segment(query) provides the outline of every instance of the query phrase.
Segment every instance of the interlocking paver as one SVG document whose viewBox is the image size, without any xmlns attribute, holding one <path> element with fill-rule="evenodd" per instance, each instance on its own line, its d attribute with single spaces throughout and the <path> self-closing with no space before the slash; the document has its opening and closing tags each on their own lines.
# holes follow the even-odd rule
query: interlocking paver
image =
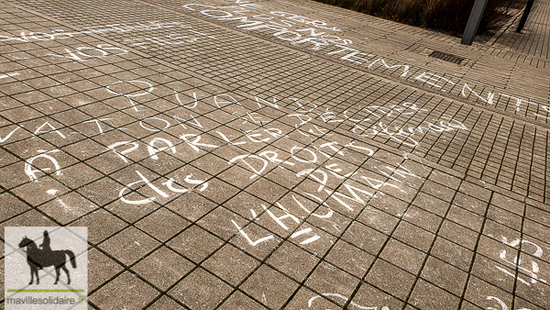
<svg viewBox="0 0 550 310">
<path fill-rule="evenodd" d="M 125 272 L 106 285 L 100 288 L 94 296 L 90 298 L 92 303 L 96 304 L 102 308 L 113 309 L 121 307 L 129 307 L 142 308 L 146 306 L 158 296 L 159 292 L 157 291 L 151 286 L 137 277 L 137 276 L 129 272 Z M 117 294 L 113 294 L 113 290 L 117 292 Z"/>
<path fill-rule="evenodd" d="M 211 309 L 216 307 L 225 297 L 231 293 L 232 288 L 211 274 L 205 271 L 201 268 L 197 268 L 188 276 L 180 282 L 169 291 L 169 294 L 187 306 L 194 309 Z"/>
</svg>

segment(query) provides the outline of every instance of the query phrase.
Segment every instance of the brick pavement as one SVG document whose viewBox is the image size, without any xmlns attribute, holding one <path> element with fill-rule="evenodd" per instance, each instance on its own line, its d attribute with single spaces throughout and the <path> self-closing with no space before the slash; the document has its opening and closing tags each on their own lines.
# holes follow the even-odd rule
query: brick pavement
<svg viewBox="0 0 550 310">
<path fill-rule="evenodd" d="M 502 32 L 502 34 L 494 37 L 492 44 L 493 45 L 500 49 L 528 55 L 541 59 L 548 59 L 550 55 L 548 52 L 549 46 L 549 24 L 547 20 L 547 15 L 550 8 L 548 2 L 544 1 L 538 1 L 533 4 L 534 6 L 528 18 L 528 24 L 527 28 L 523 29 L 521 33 L 516 32 L 518 20 L 508 31 Z"/>
<path fill-rule="evenodd" d="M 294 1 L 153 1 L 22 1 L 1 3 L 0 82 L 0 150 L 1 226 L 88 226 L 89 241 L 89 308 L 100 309 L 339 309 L 521 309 L 547 309 L 550 272 L 548 141 L 549 90 L 547 57 L 504 48 L 505 32 L 491 42 L 464 48 L 457 39 L 312 2 Z M 425 56 L 435 49 L 465 57 L 460 66 Z"/>
</svg>

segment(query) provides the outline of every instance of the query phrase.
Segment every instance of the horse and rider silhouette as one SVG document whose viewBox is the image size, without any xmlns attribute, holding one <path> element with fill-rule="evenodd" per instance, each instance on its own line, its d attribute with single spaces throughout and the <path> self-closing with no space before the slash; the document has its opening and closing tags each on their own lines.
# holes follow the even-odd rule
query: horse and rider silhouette
<svg viewBox="0 0 550 310">
<path fill-rule="evenodd" d="M 56 274 L 56 279 L 54 284 L 58 283 L 60 275 L 60 268 L 67 274 L 68 279 L 67 284 L 70 284 L 71 281 L 69 272 L 65 265 L 66 263 L 66 259 L 65 255 L 69 256 L 72 267 L 76 268 L 76 262 L 74 253 L 69 250 L 65 250 L 53 251 L 50 246 L 51 241 L 47 229 L 44 233 L 43 243 L 38 248 L 34 241 L 25 236 L 19 244 L 19 248 L 26 248 L 27 262 L 31 270 L 31 279 L 29 284 L 33 284 L 34 280 L 34 276 L 36 276 L 36 284 L 39 284 L 39 279 L 38 270 L 47 267 L 54 266 Z"/>
</svg>

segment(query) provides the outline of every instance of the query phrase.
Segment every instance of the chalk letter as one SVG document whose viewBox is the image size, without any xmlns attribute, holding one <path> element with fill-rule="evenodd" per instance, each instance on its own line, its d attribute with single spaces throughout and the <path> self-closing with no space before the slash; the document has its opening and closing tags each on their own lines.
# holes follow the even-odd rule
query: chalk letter
<svg viewBox="0 0 550 310">
<path fill-rule="evenodd" d="M 158 160 L 158 155 L 155 154 L 166 150 L 171 150 L 173 154 L 176 154 L 176 150 L 172 143 L 169 140 L 162 138 L 157 137 L 150 141 L 149 145 L 148 146 L 148 151 L 151 158 L 155 160 Z M 168 145 L 168 147 L 165 147 L 157 148 L 153 145 L 157 142 L 162 142 Z"/>
<path fill-rule="evenodd" d="M 139 146 L 137 142 L 124 141 L 122 142 L 118 142 L 107 147 L 109 148 L 106 149 L 113 150 L 124 162 L 128 163 L 128 160 L 122 155 L 124 155 L 133 151 L 137 149 Z M 124 145 L 128 145 L 126 144 L 130 144 L 134 146 L 126 150 L 120 152 L 120 153 L 115 150 L 116 147 L 119 146 Z"/>
<path fill-rule="evenodd" d="M 274 237 L 271 235 L 267 237 L 261 238 L 255 241 L 252 241 L 252 240 L 238 225 L 234 220 L 231 220 L 232 222 L 238 230 L 239 233 L 248 241 L 250 245 L 255 246 L 264 241 L 266 241 Z"/>
<path fill-rule="evenodd" d="M 54 132 L 61 136 L 64 139 L 66 139 L 66 137 L 48 122 L 46 122 L 40 126 L 34 133 L 35 136 L 40 134 L 43 133 L 47 133 Z M 42 128 L 47 125 L 52 129 L 47 131 L 42 131 Z"/>
<path fill-rule="evenodd" d="M 56 175 L 61 175 L 61 170 L 60 172 L 61 167 L 55 159 L 49 155 L 47 155 L 47 153 L 56 152 L 58 152 L 58 150 L 53 150 L 30 158 L 25 162 L 25 166 L 24 170 L 25 172 L 29 177 L 31 181 L 37 181 L 37 178 L 35 174 L 37 172 L 43 171 L 42 172 L 50 170 L 50 168 L 48 168 L 40 169 L 36 170 L 32 168 L 33 161 L 39 158 L 44 158 L 49 160 L 54 164 L 56 171 Z"/>
</svg>

